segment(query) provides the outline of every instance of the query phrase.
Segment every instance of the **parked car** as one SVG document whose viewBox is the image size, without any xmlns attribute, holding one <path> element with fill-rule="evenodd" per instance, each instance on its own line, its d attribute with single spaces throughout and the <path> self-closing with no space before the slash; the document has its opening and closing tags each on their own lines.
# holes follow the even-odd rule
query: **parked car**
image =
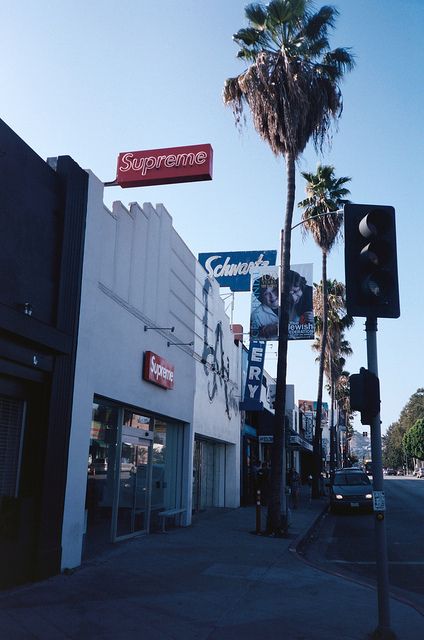
<svg viewBox="0 0 424 640">
<path fill-rule="evenodd" d="M 424 478 L 424 468 L 420 468 L 417 470 L 416 477 L 419 478 Z"/>
<path fill-rule="evenodd" d="M 386 473 L 386 475 L 396 475 L 396 473 L 394 469 L 392 468 L 387 468 Z"/>
<path fill-rule="evenodd" d="M 372 486 L 369 478 L 365 472 L 358 470 L 344 469 L 335 472 L 333 480 L 330 484 L 330 508 L 332 512 L 338 512 L 346 510 L 351 511 L 362 511 L 373 512 L 373 501 Z"/>
</svg>

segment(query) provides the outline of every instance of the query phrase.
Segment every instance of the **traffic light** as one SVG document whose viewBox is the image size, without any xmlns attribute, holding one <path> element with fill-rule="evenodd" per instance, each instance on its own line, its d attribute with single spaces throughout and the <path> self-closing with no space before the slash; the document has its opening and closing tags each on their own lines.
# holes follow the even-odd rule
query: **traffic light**
<svg viewBox="0 0 424 640">
<path fill-rule="evenodd" d="M 355 204 L 345 204 L 344 209 L 345 269 L 346 289 L 346 306 L 348 314 L 355 317 L 378 318 L 376 317 L 398 318 L 400 314 L 396 243 L 395 214 L 394 208 L 390 206 Z"/>
<path fill-rule="evenodd" d="M 361 423 L 370 425 L 372 421 L 380 412 L 380 398 L 379 379 L 375 374 L 362 367 L 359 374 L 353 374 L 349 376 L 350 388 L 350 407 L 352 411 L 360 411 L 361 415 Z"/>
</svg>

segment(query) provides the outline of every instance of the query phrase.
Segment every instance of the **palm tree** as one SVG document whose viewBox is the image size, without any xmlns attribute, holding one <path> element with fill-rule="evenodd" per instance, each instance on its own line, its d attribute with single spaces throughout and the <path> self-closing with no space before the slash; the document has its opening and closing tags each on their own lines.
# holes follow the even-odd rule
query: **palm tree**
<svg viewBox="0 0 424 640">
<path fill-rule="evenodd" d="M 321 470 L 321 426 L 323 382 L 328 320 L 327 279 L 327 257 L 338 237 L 342 222 L 342 216 L 338 211 L 339 207 L 347 202 L 346 198 L 350 192 L 344 185 L 350 181 L 349 177 L 336 178 L 334 167 L 326 165 L 318 165 L 316 173 L 301 172 L 306 181 L 306 188 L 307 198 L 299 202 L 298 206 L 302 208 L 303 230 L 305 234 L 310 233 L 321 250 L 322 254 L 322 280 L 324 284 L 322 294 L 323 305 L 322 314 L 321 353 L 318 380 L 316 422 L 314 440 L 314 470 L 312 488 L 312 497 L 316 498 L 320 496 L 319 481 Z"/>
<path fill-rule="evenodd" d="M 281 256 L 281 292 L 274 442 L 272 457 L 271 492 L 268 511 L 268 531 L 276 534 L 287 528 L 286 514 L 284 441 L 285 437 L 285 405 L 288 337 L 288 302 L 292 219 L 295 199 L 295 163 L 311 138 L 317 147 L 321 148 L 329 133 L 332 121 L 338 119 L 342 110 L 342 98 L 340 83 L 345 72 L 353 68 L 353 55 L 345 48 L 329 49 L 328 31 L 334 27 L 338 12 L 334 7 L 326 6 L 314 13 L 312 0 L 273 0 L 267 5 L 253 3 L 244 8 L 248 26 L 238 31 L 233 37 L 239 48 L 238 57 L 249 65 L 241 74 L 226 81 L 223 93 L 224 103 L 232 107 L 237 124 L 242 124 L 244 107 L 249 109 L 257 132 L 269 145 L 276 156 L 284 155 L 287 174 L 287 196 Z"/>
<path fill-rule="evenodd" d="M 346 466 L 350 455 L 349 447 L 351 438 L 352 438 L 354 430 L 352 424 L 352 413 L 350 407 L 350 373 L 344 369 L 338 378 L 335 389 L 335 399 L 339 410 L 343 411 L 345 416 L 345 426 L 346 430 L 345 439 L 345 447 L 343 453 L 343 466 Z"/>
<path fill-rule="evenodd" d="M 335 280 L 331 280 L 314 286 L 314 308 L 316 315 L 316 338 L 312 348 L 320 354 L 318 358 L 322 385 L 324 372 L 329 384 L 331 397 L 332 415 L 336 404 L 336 391 L 338 383 L 342 376 L 346 357 L 352 355 L 352 349 L 344 334 L 345 330 L 351 327 L 354 319 L 346 313 L 345 285 Z M 330 466 L 334 468 L 334 435 L 331 424 L 330 434 L 331 438 L 330 461 Z M 317 408 L 315 434 L 321 435 L 321 414 L 318 422 L 318 406 Z M 318 460 L 321 464 L 321 443 L 319 440 L 318 453 Z M 324 327 L 326 331 L 326 337 L 324 346 Z M 320 399 L 322 403 L 322 389 Z M 319 481 L 317 486 L 319 494 Z"/>
</svg>

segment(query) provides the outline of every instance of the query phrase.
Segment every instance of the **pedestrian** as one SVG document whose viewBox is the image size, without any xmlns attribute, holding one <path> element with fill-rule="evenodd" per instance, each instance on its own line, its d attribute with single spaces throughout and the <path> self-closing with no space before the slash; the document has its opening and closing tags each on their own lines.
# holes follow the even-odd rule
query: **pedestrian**
<svg viewBox="0 0 424 640">
<path fill-rule="evenodd" d="M 289 472 L 289 486 L 291 490 L 291 501 L 293 509 L 297 509 L 299 503 L 300 485 L 300 476 L 294 467 L 292 467 Z"/>
</svg>

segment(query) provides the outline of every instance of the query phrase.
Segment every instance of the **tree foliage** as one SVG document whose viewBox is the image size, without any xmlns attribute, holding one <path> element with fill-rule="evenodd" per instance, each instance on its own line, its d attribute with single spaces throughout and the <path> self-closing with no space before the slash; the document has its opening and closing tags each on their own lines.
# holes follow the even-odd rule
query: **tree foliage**
<svg viewBox="0 0 424 640">
<path fill-rule="evenodd" d="M 344 369 L 346 362 L 346 358 L 353 354 L 350 344 L 345 337 L 345 330 L 351 327 L 354 319 L 346 313 L 346 307 L 345 288 L 344 284 L 335 280 L 328 280 L 324 289 L 322 280 L 320 284 L 314 284 L 315 338 L 312 348 L 320 354 L 317 359 L 320 365 L 319 385 L 321 381 L 321 366 L 328 383 L 327 389 L 331 396 L 332 411 L 337 407 L 346 413 L 346 435 L 350 438 L 353 430 L 350 423 L 349 375 Z M 326 317 L 327 333 L 325 345 L 322 341 L 324 321 Z M 334 465 L 335 450 L 332 454 L 330 466 Z M 334 434 L 330 437 L 334 438 Z"/>
<path fill-rule="evenodd" d="M 417 420 L 413 426 L 404 434 L 403 439 L 403 445 L 406 452 L 409 455 L 420 460 L 424 460 L 424 418 L 422 418 Z"/>
<path fill-rule="evenodd" d="M 412 395 L 407 403 L 402 410 L 398 421 L 390 425 L 386 433 L 383 437 L 383 464 L 388 467 L 400 467 L 404 465 L 405 461 L 405 453 L 412 455 L 404 445 L 409 441 L 409 437 L 404 441 L 405 435 L 414 427 L 416 423 L 424 419 L 424 388 L 418 388 L 416 392 Z M 417 429 L 418 433 L 422 435 L 422 431 Z M 419 459 L 424 459 L 424 456 Z M 424 442 L 421 446 L 424 446 Z"/>
<path fill-rule="evenodd" d="M 353 68 L 354 62 L 352 54 L 345 48 L 330 49 L 328 34 L 334 28 L 338 10 L 331 6 L 325 6 L 314 13 L 312 0 L 273 0 L 267 5 L 253 3 L 244 8 L 249 27 L 240 29 L 233 37 L 239 48 L 237 57 L 249 64 L 248 68 L 238 76 L 226 80 L 223 95 L 225 104 L 231 105 L 237 123 L 241 123 L 244 106 L 248 106 L 257 132 L 268 143 L 275 154 L 296 157 L 303 152 L 310 138 L 320 148 L 330 129 L 331 122 L 340 116 L 342 108 L 342 98 L 340 83 L 345 72 Z"/>
</svg>

